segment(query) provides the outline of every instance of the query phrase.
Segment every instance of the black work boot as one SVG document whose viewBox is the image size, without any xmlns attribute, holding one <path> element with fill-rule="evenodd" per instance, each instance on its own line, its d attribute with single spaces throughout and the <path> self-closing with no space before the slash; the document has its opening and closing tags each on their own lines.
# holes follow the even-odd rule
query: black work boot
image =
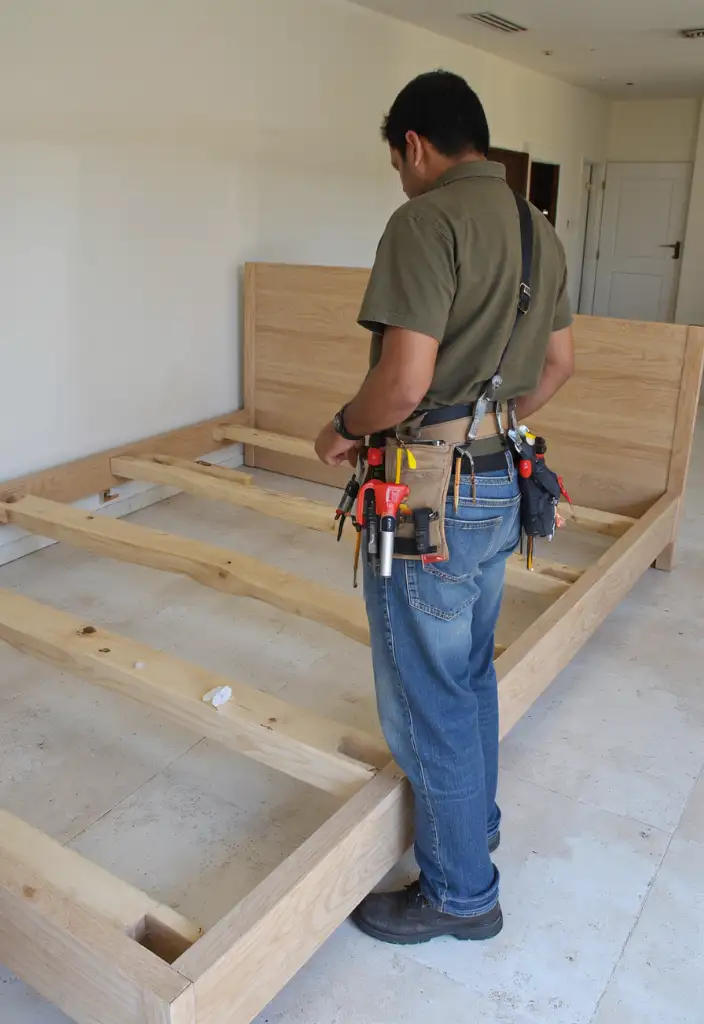
<svg viewBox="0 0 704 1024">
<path fill-rule="evenodd" d="M 450 936 L 463 940 L 484 940 L 495 936 L 501 931 L 503 924 L 502 912 L 499 904 L 484 914 L 472 917 L 458 917 L 435 910 L 427 901 L 421 891 L 419 882 L 415 882 L 404 890 L 388 893 L 372 893 L 361 903 L 352 915 L 352 919 L 365 934 L 386 942 L 396 944 L 419 944 L 441 936 Z"/>
</svg>

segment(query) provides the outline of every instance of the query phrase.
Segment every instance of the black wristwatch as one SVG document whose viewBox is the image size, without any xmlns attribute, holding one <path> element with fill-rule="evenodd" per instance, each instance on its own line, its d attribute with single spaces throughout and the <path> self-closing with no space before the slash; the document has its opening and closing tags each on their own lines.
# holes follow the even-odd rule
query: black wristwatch
<svg viewBox="0 0 704 1024">
<path fill-rule="evenodd" d="M 343 438 L 350 441 L 357 441 L 364 440 L 366 435 L 354 435 L 347 430 L 344 419 L 344 414 L 347 406 L 343 406 L 343 408 L 334 416 L 333 423 L 335 431 Z"/>
</svg>

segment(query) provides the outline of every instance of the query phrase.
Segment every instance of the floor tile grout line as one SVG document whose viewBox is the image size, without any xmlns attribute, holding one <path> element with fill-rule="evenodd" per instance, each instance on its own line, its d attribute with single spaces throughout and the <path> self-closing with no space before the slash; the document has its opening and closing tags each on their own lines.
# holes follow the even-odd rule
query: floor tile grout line
<svg viewBox="0 0 704 1024">
<path fill-rule="evenodd" d="M 645 908 L 675 836 L 674 831 L 670 836 L 662 857 L 648 885 L 639 909 L 627 936 L 616 959 L 612 970 L 601 994 L 598 1000 L 589 1024 L 594 1024 L 601 1004 L 609 988 L 630 941 L 641 918 Z"/>
<path fill-rule="evenodd" d="M 141 790 L 155 780 L 158 776 L 167 771 L 182 757 L 189 753 L 196 747 L 205 740 L 205 737 L 199 737 L 193 743 L 178 754 L 132 790 L 124 795 L 111 806 L 82 828 L 74 835 L 61 844 L 68 847 L 102 820 L 118 808 L 126 801 L 130 799 Z"/>
<path fill-rule="evenodd" d="M 671 830 L 647 821 L 639 817 L 612 810 L 601 805 L 576 796 L 564 793 L 545 784 L 529 778 L 519 772 L 512 772 L 508 769 L 503 769 L 509 774 L 523 782 L 577 803 L 583 806 L 606 813 L 615 817 L 624 819 L 657 831 L 672 838 L 684 813 L 684 807 L 676 826 Z"/>
</svg>

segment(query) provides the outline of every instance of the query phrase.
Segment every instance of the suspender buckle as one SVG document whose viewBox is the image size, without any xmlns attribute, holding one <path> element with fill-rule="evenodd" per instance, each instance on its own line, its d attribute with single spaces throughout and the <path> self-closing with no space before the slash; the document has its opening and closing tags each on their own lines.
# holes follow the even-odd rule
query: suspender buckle
<svg viewBox="0 0 704 1024">
<path fill-rule="evenodd" d="M 528 313 L 531 305 L 531 287 L 522 281 L 519 290 L 518 309 L 519 313 L 524 315 Z"/>
</svg>

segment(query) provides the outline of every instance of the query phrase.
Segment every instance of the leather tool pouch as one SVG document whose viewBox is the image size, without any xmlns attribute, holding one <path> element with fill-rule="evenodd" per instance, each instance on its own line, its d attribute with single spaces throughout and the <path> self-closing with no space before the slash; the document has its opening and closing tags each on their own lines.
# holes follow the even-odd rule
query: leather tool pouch
<svg viewBox="0 0 704 1024">
<path fill-rule="evenodd" d="M 429 528 L 429 547 L 425 553 L 432 556 L 433 560 L 447 560 L 449 553 L 445 532 L 445 513 L 446 501 L 453 464 L 454 445 L 444 443 L 436 445 L 413 444 L 401 444 L 393 438 L 387 438 L 385 452 L 385 465 L 386 481 L 397 481 L 397 454 L 400 450 L 402 455 L 400 483 L 408 485 L 410 493 L 406 505 L 411 511 L 429 509 L 432 515 L 427 524 Z M 417 519 L 402 515 L 399 521 L 395 546 L 395 557 L 410 559 L 420 559 L 416 538 Z M 415 459 L 416 468 L 410 469 L 404 449 L 408 450 Z"/>
</svg>

